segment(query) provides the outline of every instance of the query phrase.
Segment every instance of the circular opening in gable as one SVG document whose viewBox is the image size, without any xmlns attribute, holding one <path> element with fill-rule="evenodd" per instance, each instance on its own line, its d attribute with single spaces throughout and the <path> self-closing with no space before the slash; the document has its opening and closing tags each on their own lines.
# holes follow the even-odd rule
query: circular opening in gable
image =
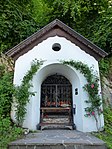
<svg viewBox="0 0 112 149">
<path fill-rule="evenodd" d="M 55 51 L 59 51 L 61 49 L 61 45 L 58 43 L 54 43 L 52 47 L 53 50 Z"/>
</svg>

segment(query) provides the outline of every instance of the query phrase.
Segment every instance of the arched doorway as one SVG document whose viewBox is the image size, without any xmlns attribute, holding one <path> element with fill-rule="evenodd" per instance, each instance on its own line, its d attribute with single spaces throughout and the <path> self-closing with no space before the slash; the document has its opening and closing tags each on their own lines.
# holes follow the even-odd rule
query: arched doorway
<svg viewBox="0 0 112 149">
<path fill-rule="evenodd" d="M 67 78 L 62 75 L 56 73 L 56 74 L 51 75 L 46 78 L 43 82 L 41 86 L 41 106 L 40 104 L 41 110 L 41 121 L 40 123 L 41 127 L 45 128 L 46 127 L 58 127 L 63 128 L 67 127 L 71 128 L 72 126 L 72 91 L 72 86 L 70 82 Z"/>
</svg>

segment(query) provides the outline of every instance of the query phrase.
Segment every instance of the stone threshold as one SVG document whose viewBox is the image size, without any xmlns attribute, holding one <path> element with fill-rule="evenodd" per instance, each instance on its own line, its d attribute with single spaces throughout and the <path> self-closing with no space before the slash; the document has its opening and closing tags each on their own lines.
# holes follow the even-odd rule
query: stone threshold
<svg viewBox="0 0 112 149">
<path fill-rule="evenodd" d="M 95 137 L 88 133 L 84 133 L 74 130 L 55 130 L 51 129 L 53 130 L 48 130 L 40 131 L 37 133 L 31 133 L 27 135 L 27 136 L 22 139 L 12 142 L 9 144 L 8 149 L 107 149 L 106 146 L 106 144 L 101 140 Z"/>
</svg>

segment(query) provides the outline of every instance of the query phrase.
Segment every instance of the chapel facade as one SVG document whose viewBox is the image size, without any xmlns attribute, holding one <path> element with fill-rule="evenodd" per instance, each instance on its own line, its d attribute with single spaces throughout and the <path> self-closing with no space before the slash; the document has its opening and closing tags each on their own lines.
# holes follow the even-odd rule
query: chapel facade
<svg viewBox="0 0 112 149">
<path fill-rule="evenodd" d="M 19 86 L 21 83 L 23 78 L 31 66 L 32 61 L 36 59 L 38 60 L 42 60 L 43 64 L 33 77 L 31 81 L 33 86 L 31 87 L 31 91 L 35 92 L 35 96 L 30 96 L 30 101 L 27 105 L 27 111 L 23 125 L 23 127 L 28 128 L 32 130 L 56 127 L 74 129 L 85 132 L 97 131 L 96 122 L 93 117 L 85 117 L 85 109 L 87 106 L 86 100 L 90 100 L 87 92 L 85 92 L 83 88 L 87 81 L 83 74 L 78 70 L 68 65 L 64 65 L 61 61 L 68 61 L 73 60 L 77 62 L 81 62 L 85 64 L 90 68 L 92 67 L 97 74 L 100 81 L 99 70 L 98 61 L 108 54 L 78 33 L 66 25 L 62 22 L 56 19 L 52 22 L 40 30 L 35 33 L 19 44 L 7 52 L 6 54 L 14 59 L 15 63 L 14 80 L 14 84 Z M 104 127 L 104 121 L 103 114 L 98 117 L 98 125 L 99 129 Z M 11 114 L 12 118 L 16 123 L 16 109 L 15 107 L 16 103 L 13 103 L 12 110 Z M 101 90 L 100 82 L 99 80 L 99 95 Z"/>
</svg>

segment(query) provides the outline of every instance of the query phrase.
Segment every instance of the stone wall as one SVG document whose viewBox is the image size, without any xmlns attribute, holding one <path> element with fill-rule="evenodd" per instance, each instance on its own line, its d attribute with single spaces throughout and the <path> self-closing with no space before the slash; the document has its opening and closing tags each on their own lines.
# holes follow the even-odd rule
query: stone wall
<svg viewBox="0 0 112 149">
<path fill-rule="evenodd" d="M 103 78 L 102 87 L 102 93 L 104 101 L 107 106 L 111 104 L 112 107 L 112 80 L 109 78 Z"/>
</svg>

